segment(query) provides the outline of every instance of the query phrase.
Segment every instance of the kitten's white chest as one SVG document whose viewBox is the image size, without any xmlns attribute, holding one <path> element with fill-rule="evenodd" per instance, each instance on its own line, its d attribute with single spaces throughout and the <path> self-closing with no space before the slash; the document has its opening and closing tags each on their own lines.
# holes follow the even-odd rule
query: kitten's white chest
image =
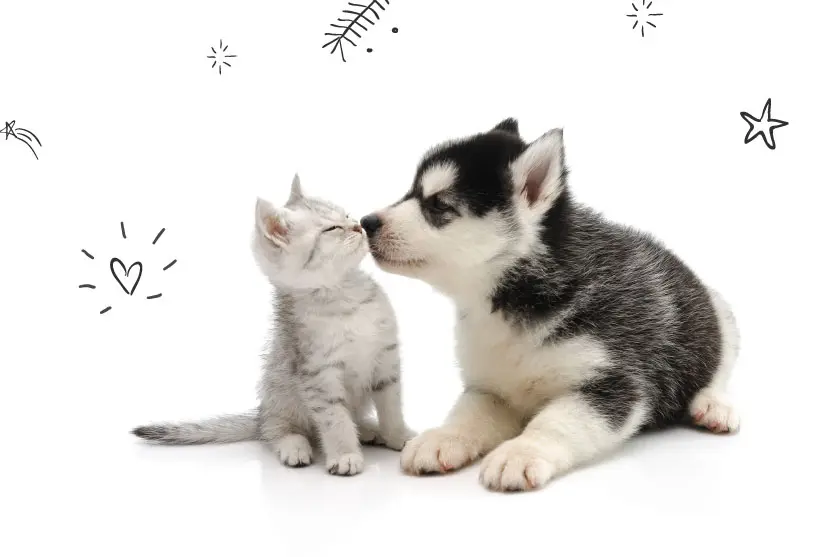
<svg viewBox="0 0 840 557">
<path fill-rule="evenodd" d="M 346 350 L 346 358 L 348 365 L 362 374 L 372 374 L 375 360 L 381 345 L 381 338 L 378 333 L 380 332 L 371 320 L 358 314 L 351 319 L 346 320 L 343 324 L 343 334 Z"/>
<path fill-rule="evenodd" d="M 365 383 L 369 383 L 375 369 L 377 359 L 384 347 L 397 341 L 392 331 L 393 327 L 388 327 L 388 321 L 377 311 L 364 311 L 365 307 L 360 310 L 332 321 L 329 326 L 332 332 L 328 336 L 332 353 L 330 357 L 344 363 L 348 374 L 348 381 L 356 380 Z M 326 332 L 323 328 L 322 335 Z"/>
</svg>

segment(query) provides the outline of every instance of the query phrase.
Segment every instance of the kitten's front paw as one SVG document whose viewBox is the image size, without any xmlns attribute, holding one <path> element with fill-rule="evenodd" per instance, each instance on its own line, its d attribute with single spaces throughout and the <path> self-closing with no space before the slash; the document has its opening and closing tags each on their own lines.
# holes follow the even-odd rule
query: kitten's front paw
<svg viewBox="0 0 840 557">
<path fill-rule="evenodd" d="M 283 464 L 292 467 L 301 467 L 308 466 L 312 461 L 312 447 L 308 440 L 305 436 L 297 434 L 291 434 L 283 437 L 276 443 L 274 448 L 279 458 Z"/>
<path fill-rule="evenodd" d="M 410 474 L 445 473 L 462 467 L 479 457 L 479 447 L 476 442 L 456 430 L 447 428 L 439 428 L 427 431 L 407 442 L 401 456 L 401 466 L 404 471 Z"/>
<path fill-rule="evenodd" d="M 333 475 L 350 476 L 361 473 L 363 469 L 363 458 L 361 454 L 353 453 L 348 453 L 328 458 L 326 464 L 328 472 Z"/>
<path fill-rule="evenodd" d="M 494 450 L 482 461 L 479 479 L 482 484 L 489 489 L 496 491 L 521 491 L 538 489 L 546 484 L 552 477 L 554 470 L 552 464 L 540 455 L 539 448 L 529 442 L 518 439 L 513 439 L 505 442 Z"/>
<path fill-rule="evenodd" d="M 394 431 L 380 431 L 379 427 L 375 424 L 366 421 L 359 424 L 358 429 L 358 434 L 359 440 L 362 444 L 371 445 L 384 446 L 396 451 L 401 451 L 409 440 L 416 436 L 415 432 L 405 427 Z"/>
<path fill-rule="evenodd" d="M 413 430 L 406 428 L 401 428 L 403 429 L 393 432 L 387 432 L 382 434 L 382 444 L 391 449 L 397 451 L 402 451 L 407 443 L 418 435 Z"/>
<path fill-rule="evenodd" d="M 369 422 L 365 421 L 358 425 L 358 436 L 360 443 L 367 445 L 383 445 L 385 442 L 380 434 L 377 426 Z"/>
</svg>

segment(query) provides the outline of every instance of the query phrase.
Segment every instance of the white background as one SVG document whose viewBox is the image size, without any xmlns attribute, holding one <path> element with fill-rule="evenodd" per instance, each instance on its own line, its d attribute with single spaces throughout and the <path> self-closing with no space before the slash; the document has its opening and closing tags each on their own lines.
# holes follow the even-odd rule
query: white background
<svg viewBox="0 0 840 557">
<path fill-rule="evenodd" d="M 114 1 L 0 2 L 0 124 L 11 119 L 40 136 L 39 161 L 19 141 L 0 139 L 0 222 L 2 301 L 0 506 L 2 555 L 195 555 L 449 554 L 585 555 L 643 552 L 648 555 L 828 554 L 836 550 L 838 364 L 837 359 L 837 99 L 838 7 L 835 2 L 654 0 L 661 15 L 643 39 L 632 27 L 630 2 L 395 0 L 344 62 L 320 48 L 344 1 Z M 653 231 L 733 303 L 743 332 L 743 349 L 731 386 L 744 419 L 741 434 L 725 438 L 682 429 L 644 436 L 603 461 L 557 480 L 541 492 L 507 496 L 483 491 L 476 466 L 447 477 L 412 478 L 401 475 L 394 452 L 370 448 L 365 473 L 355 478 L 331 478 L 320 465 L 290 471 L 257 444 L 177 448 L 144 446 L 128 434 L 129 428 L 152 420 L 193 418 L 251 408 L 270 313 L 269 290 L 248 252 L 256 194 L 283 202 L 294 171 L 300 171 L 305 189 L 343 204 L 356 216 L 396 200 L 408 187 L 424 149 L 441 140 L 486 129 L 513 115 L 529 140 L 552 127 L 564 126 L 573 192 L 611 218 Z M 459 391 L 452 346 L 452 312 L 448 301 L 423 284 L 373 270 L 392 297 L 402 328 L 406 417 L 418 431 L 439 424 Z M 767 149 L 760 138 L 745 146 L 742 110 L 757 116 L 770 96 L 773 116 L 791 123 L 776 131 L 777 150 Z M 144 276 L 132 298 L 122 293 L 107 268 L 112 256 L 144 262 Z M 206 57 L 221 38 L 237 56 L 220 76 Z"/>
</svg>

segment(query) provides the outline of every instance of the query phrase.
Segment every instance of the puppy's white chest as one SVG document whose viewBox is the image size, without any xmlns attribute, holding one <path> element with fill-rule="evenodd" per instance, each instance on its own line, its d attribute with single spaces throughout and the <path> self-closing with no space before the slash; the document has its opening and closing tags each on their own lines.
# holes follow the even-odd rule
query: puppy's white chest
<svg viewBox="0 0 840 557">
<path fill-rule="evenodd" d="M 568 391 L 584 381 L 609 363 L 608 353 L 602 343 L 588 336 L 581 336 L 546 344 L 526 332 L 512 328 L 498 313 L 474 312 L 459 320 L 456 329 L 457 352 L 465 385 L 490 391 L 504 399 L 515 409 L 525 414 L 529 414 L 547 401 Z"/>
</svg>

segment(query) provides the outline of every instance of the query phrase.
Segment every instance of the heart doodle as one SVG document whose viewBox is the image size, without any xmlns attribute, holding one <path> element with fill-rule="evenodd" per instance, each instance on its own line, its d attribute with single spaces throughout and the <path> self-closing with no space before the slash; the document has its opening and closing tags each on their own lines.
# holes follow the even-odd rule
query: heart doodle
<svg viewBox="0 0 840 557">
<path fill-rule="evenodd" d="M 139 283 L 142 273 L 142 264 L 138 261 L 131 264 L 127 270 L 122 261 L 115 257 L 111 259 L 110 266 L 112 274 L 125 292 L 129 295 L 133 295 L 136 288 Z M 138 268 L 137 277 L 130 291 L 126 287 L 122 279 L 115 270 L 115 264 L 119 265 L 122 270 L 124 278 L 128 278 L 132 270 L 136 265 Z"/>
</svg>

